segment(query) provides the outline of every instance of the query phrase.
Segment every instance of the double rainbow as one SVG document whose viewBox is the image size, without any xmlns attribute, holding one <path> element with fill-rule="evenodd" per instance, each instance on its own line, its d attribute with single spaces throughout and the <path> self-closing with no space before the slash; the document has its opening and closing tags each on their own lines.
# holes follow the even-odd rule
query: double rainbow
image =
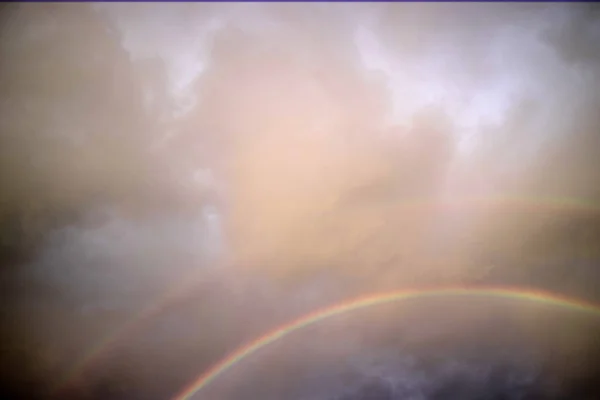
<svg viewBox="0 0 600 400">
<path fill-rule="evenodd" d="M 124 325 L 118 328 L 86 352 L 63 377 L 52 390 L 53 393 L 59 393 L 68 388 L 94 361 L 99 359 L 106 351 L 120 341 L 131 335 L 147 321 L 162 313 L 169 306 L 188 293 L 198 282 L 198 278 L 186 276 L 150 306 L 141 311 L 136 317 Z M 600 212 L 600 205 L 571 198 L 544 200 L 515 197 L 507 197 L 503 198 L 471 198 L 445 202 L 436 206 L 453 208 L 460 207 L 506 207 L 510 209 L 533 211 L 555 211 L 559 212 L 566 211 L 594 214 Z M 400 203 L 399 207 L 404 209 L 408 212 L 416 212 L 431 209 L 431 203 L 416 200 Z M 310 318 L 316 318 L 316 320 L 301 318 L 302 326 L 310 324 L 334 314 L 341 313 L 342 306 L 335 306 L 325 314 L 319 313 L 311 314 Z M 381 296 L 374 296 L 368 300 L 361 300 L 364 304 L 358 301 L 351 302 L 352 306 L 346 311 L 384 302 Z M 506 292 L 521 293 L 517 298 L 525 298 L 524 293 L 528 293 L 535 297 L 534 292 L 502 289 Z M 560 304 L 559 296 L 545 295 L 545 299 L 551 300 L 551 304 Z M 260 343 L 267 338 L 274 340 L 286 333 L 277 331 L 279 336 L 273 338 L 271 333 L 260 339 Z M 574 300 L 564 300 L 561 305 L 570 304 L 581 304 Z M 249 346 L 263 347 L 257 341 Z M 255 351 L 255 347 L 250 350 L 245 346 L 246 351 Z M 409 297 L 416 297 L 417 290 Z M 195 391 L 206 384 L 202 383 Z M 470 289 L 461 289 L 465 293 Z M 287 327 L 296 326 L 297 322 Z M 592 309 L 596 308 L 588 305 Z"/>
</svg>

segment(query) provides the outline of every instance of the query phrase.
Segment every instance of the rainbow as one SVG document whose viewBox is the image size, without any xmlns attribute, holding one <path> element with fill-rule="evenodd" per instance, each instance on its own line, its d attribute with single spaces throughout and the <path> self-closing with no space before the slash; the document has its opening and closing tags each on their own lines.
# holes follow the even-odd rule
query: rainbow
<svg viewBox="0 0 600 400">
<path fill-rule="evenodd" d="M 175 285 L 150 306 L 142 310 L 135 318 L 116 329 L 83 354 L 80 358 L 58 382 L 50 392 L 54 393 L 59 392 L 69 387 L 92 363 L 100 358 L 109 348 L 132 334 L 146 321 L 155 317 L 163 312 L 167 307 L 186 295 L 200 280 L 195 277 L 185 276 L 179 283 Z M 566 211 L 588 213 L 600 213 L 600 204 L 573 198 L 559 198 L 541 201 L 537 199 L 513 196 L 511 197 L 475 197 L 461 198 L 435 203 L 418 199 L 409 200 L 398 203 L 398 207 L 402 208 L 409 212 L 416 212 L 420 210 L 429 210 L 436 207 L 453 209 L 463 207 L 504 207 L 517 210 L 550 211 Z"/>
<path fill-rule="evenodd" d="M 406 207 L 409 209 L 419 208 L 428 209 L 439 207 L 439 208 L 492 207 L 505 207 L 510 210 L 524 210 L 572 212 L 595 213 L 600 213 L 600 203 L 574 198 L 567 197 L 547 199 L 542 200 L 540 199 L 516 196 L 488 197 L 482 196 L 472 196 L 470 197 L 454 197 L 437 202 L 433 201 L 424 201 L 417 199 L 405 201 L 398 204 L 401 208 Z"/>
<path fill-rule="evenodd" d="M 182 298 L 194 288 L 201 280 L 194 274 L 191 276 L 186 276 L 168 290 L 156 301 L 150 306 L 142 310 L 135 318 L 120 326 L 102 339 L 94 346 L 86 351 L 80 358 L 54 386 L 49 392 L 53 395 L 57 395 L 70 388 L 90 365 L 97 360 L 111 348 L 116 345 L 121 341 L 133 335 L 147 321 L 161 314 L 171 305 L 175 303 Z"/>
<path fill-rule="evenodd" d="M 241 347 L 228 356 L 191 383 L 171 400 L 189 400 L 192 396 L 212 382 L 222 374 L 264 347 L 289 335 L 294 332 L 328 318 L 345 313 L 377 305 L 398 301 L 446 296 L 493 297 L 532 302 L 561 307 L 574 311 L 600 315 L 600 306 L 546 292 L 514 288 L 501 288 L 495 287 L 479 288 L 450 287 L 445 288 L 418 290 L 405 290 L 371 295 L 342 303 L 309 314 L 269 332 L 255 340 Z"/>
</svg>

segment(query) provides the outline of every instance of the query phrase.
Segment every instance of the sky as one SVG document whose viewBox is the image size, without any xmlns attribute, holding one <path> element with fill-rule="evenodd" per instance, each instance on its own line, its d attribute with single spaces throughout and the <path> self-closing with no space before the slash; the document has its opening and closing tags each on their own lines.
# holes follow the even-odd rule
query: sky
<svg viewBox="0 0 600 400">
<path fill-rule="evenodd" d="M 471 169 L 478 168 L 471 159 L 496 140 L 509 144 L 495 164 L 495 174 L 519 174 L 536 163 L 538 155 L 552 150 L 572 134 L 577 116 L 556 120 L 552 115 L 574 113 L 578 106 L 568 99 L 586 93 L 591 92 L 589 82 L 596 79 L 589 69 L 565 61 L 547 38 L 547 32 L 566 25 L 579 14 L 560 4 L 537 7 L 496 5 L 488 7 L 498 9 L 497 13 L 482 8 L 482 21 L 475 21 L 476 11 L 450 11 L 446 19 L 443 6 L 409 5 L 405 14 L 414 16 L 413 21 L 393 17 L 402 11 L 388 13 L 385 21 L 386 8 L 363 4 L 347 5 L 324 4 L 312 6 L 335 20 L 349 35 L 346 39 L 354 48 L 352 57 L 357 58 L 365 73 L 373 73 L 382 81 L 391 105 L 385 116 L 386 123 L 404 125 L 417 110 L 427 105 L 435 105 L 451 115 L 456 151 L 456 163 Z M 233 26 L 253 35 L 267 35 L 282 29 L 282 24 L 266 5 L 182 5 L 151 4 L 141 5 L 121 4 L 104 6 L 119 23 L 123 36 L 123 45 L 134 59 L 159 56 L 167 63 L 170 93 L 178 103 L 177 115 L 192 110 L 201 95 L 192 87 L 201 79 L 211 62 L 211 50 L 215 36 L 226 27 Z M 519 130 L 518 146 L 508 124 L 518 111 L 522 104 L 536 104 L 535 115 L 526 126 L 512 127 Z M 394 29 L 408 37 L 404 43 L 393 43 Z M 589 35 L 596 37 L 599 30 L 590 23 Z M 424 41 L 421 48 L 414 47 L 418 40 Z M 441 19 L 437 31 L 431 28 Z M 469 33 L 476 30 L 481 31 L 480 36 Z M 489 182 L 490 176 L 480 178 Z M 422 27 L 414 22 L 422 20 Z"/>
<path fill-rule="evenodd" d="M 99 3 L 90 5 L 21 6 L 3 9 L 0 82 L 7 94 L 0 108 L 3 131 L 1 157 L 2 279 L 10 322 L 2 333 L 7 350 L 2 365 L 22 364 L 23 371 L 1 376 L 30 397 L 48 398 L 46 388 L 112 333 L 133 327 L 75 375 L 72 398 L 159 399 L 170 397 L 234 348 L 277 326 L 332 303 L 367 293 L 444 284 L 529 286 L 598 301 L 598 226 L 600 133 L 600 24 L 595 6 L 566 4 L 170 3 Z M 523 306 L 523 311 L 485 301 L 471 314 L 468 303 L 419 304 L 328 321 L 259 355 L 197 399 L 278 398 L 321 400 L 365 398 L 370 390 L 377 399 L 445 399 L 465 390 L 463 398 L 480 398 L 487 388 L 520 399 L 542 390 L 548 398 L 559 398 L 596 372 L 581 354 L 595 354 L 597 325 L 570 316 Z M 554 364 L 564 356 L 579 366 L 568 373 Z M 471 349 L 460 338 L 475 338 Z"/>
<path fill-rule="evenodd" d="M 378 39 L 378 31 L 382 10 L 362 4 L 353 7 L 345 6 L 346 13 L 338 6 L 326 4 L 320 7 L 340 10 L 334 18 L 347 20 L 352 26 L 353 41 L 364 69 L 380 72 L 391 95 L 394 108 L 389 118 L 397 122 L 424 104 L 442 101 L 460 125 L 460 140 L 467 149 L 476 144 L 469 145 L 469 138 L 477 134 L 475 127 L 479 125 L 500 123 L 508 115 L 510 102 L 526 93 L 539 99 L 544 96 L 542 92 L 549 80 L 532 75 L 542 62 L 558 62 L 554 50 L 539 38 L 541 31 L 562 23 L 565 18 L 560 5 L 549 7 L 528 20 L 527 29 L 517 26 L 502 26 L 494 28 L 479 55 L 486 64 L 487 74 L 469 83 L 467 100 L 464 85 L 459 93 L 455 87 L 469 78 L 456 68 L 461 68 L 460 52 L 452 51 L 451 45 L 439 44 L 440 49 L 432 49 L 418 57 L 403 60 Z M 108 11 L 114 13 L 124 34 L 123 45 L 134 59 L 158 56 L 167 62 L 169 73 L 169 84 L 172 95 L 177 97 L 194 96 L 190 89 L 191 83 L 200 77 L 210 60 L 210 43 L 216 32 L 230 23 L 252 32 L 269 31 L 276 22 L 269 20 L 261 5 L 225 5 L 208 18 L 202 15 L 207 6 L 203 6 L 191 11 L 189 5 L 150 4 L 133 7 L 127 4 L 107 7 Z M 531 146 L 538 147 L 543 139 L 535 137 Z M 410 104 L 402 95 L 408 90 L 411 94 Z M 190 11 L 185 22 L 181 23 L 181 14 Z M 567 71 L 575 78 L 576 71 Z"/>
</svg>

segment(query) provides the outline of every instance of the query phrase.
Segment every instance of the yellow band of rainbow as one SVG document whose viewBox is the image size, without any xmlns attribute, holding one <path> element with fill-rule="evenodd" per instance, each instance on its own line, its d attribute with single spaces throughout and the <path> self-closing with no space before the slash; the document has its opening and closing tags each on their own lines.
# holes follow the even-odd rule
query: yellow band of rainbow
<svg viewBox="0 0 600 400">
<path fill-rule="evenodd" d="M 311 313 L 278 328 L 241 347 L 218 363 L 181 391 L 173 400 L 187 400 L 222 374 L 249 356 L 266 346 L 298 330 L 333 316 L 368 307 L 392 302 L 420 298 L 418 299 L 447 296 L 490 297 L 501 298 L 532 302 L 564 308 L 574 311 L 600 315 L 600 306 L 590 303 L 547 292 L 515 288 L 485 287 L 477 288 L 455 287 L 433 289 L 405 290 L 376 294 L 363 297 L 342 303 Z"/>
</svg>

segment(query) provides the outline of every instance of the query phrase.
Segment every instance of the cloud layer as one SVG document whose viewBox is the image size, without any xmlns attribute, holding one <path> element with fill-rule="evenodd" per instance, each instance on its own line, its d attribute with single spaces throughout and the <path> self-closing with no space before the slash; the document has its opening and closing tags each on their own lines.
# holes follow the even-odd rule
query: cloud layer
<svg viewBox="0 0 600 400">
<path fill-rule="evenodd" d="M 24 369 L 6 376 L 33 398 L 101 337 L 137 316 L 177 282 L 198 279 L 198 287 L 150 323 L 146 336 L 125 341 L 115 365 L 129 358 L 122 370 L 97 367 L 84 383 L 82 393 L 145 398 L 144 384 L 167 397 L 176 386 L 234 346 L 271 326 L 339 299 L 370 291 L 428 284 L 477 282 L 535 286 L 597 299 L 599 171 L 596 164 L 600 151 L 600 23 L 595 5 L 451 4 L 114 4 L 106 5 L 13 5 L 2 8 L 0 139 L 0 244 L 2 299 L 7 305 L 5 366 L 18 362 Z M 172 371 L 168 384 L 152 386 L 156 372 L 179 361 L 184 365 Z M 474 383 L 471 373 L 486 366 L 457 365 L 456 375 Z M 430 385 L 423 397 L 442 398 Z M 408 368 L 399 373 L 415 380 L 418 373 Z M 443 372 L 435 373 L 434 382 L 447 382 Z M 509 373 L 499 385 L 514 385 Z M 474 197 L 487 197 L 487 202 L 466 202 Z M 29 375 L 40 385 L 26 385 Z"/>
</svg>

